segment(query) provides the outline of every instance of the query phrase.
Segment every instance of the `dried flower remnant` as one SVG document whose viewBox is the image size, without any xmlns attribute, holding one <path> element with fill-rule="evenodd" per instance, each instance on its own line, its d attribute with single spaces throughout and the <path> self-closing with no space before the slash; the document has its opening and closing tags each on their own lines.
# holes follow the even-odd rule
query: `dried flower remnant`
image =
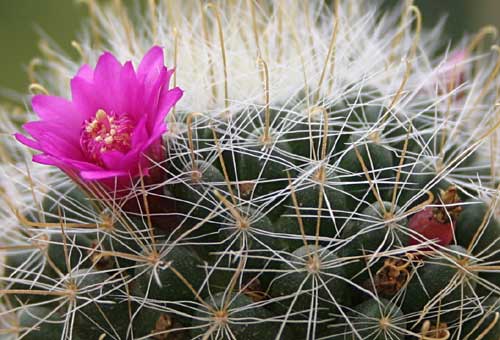
<svg viewBox="0 0 500 340">
<path fill-rule="evenodd" d="M 411 258 L 405 259 L 397 259 L 389 258 L 384 261 L 384 265 L 377 272 L 374 278 L 373 288 L 371 282 L 367 282 L 365 286 L 370 289 L 371 288 L 383 297 L 391 297 L 398 293 L 405 285 L 410 275 L 408 268 L 411 263 Z"/>
</svg>

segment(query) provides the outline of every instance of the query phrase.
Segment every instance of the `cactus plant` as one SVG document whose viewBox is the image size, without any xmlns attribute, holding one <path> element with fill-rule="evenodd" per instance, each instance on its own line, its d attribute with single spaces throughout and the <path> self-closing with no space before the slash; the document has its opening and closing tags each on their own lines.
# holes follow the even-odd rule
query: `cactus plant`
<svg viewBox="0 0 500 340">
<path fill-rule="evenodd" d="M 219 3 L 150 1 L 131 10 L 118 1 L 105 5 L 89 1 L 92 11 L 79 42 L 72 42 L 82 60 L 70 58 L 45 41 L 41 44 L 44 60 L 30 64 L 34 110 L 40 120 L 19 129 L 19 117 L 32 119 L 30 112 L 13 115 L 14 108 L 1 109 L 1 184 L 0 339 L 93 339 L 499 339 L 500 227 L 497 221 L 498 178 L 498 48 L 489 51 L 480 46 L 495 32 L 487 27 L 452 50 L 435 38 L 441 29 L 423 30 L 420 11 L 409 2 L 383 13 L 378 2 L 366 1 L 224 1 Z M 35 155 L 11 137 L 15 130 L 17 140 L 43 153 Z M 70 85 L 67 75 L 76 73 Z M 175 66 L 175 73 L 163 65 Z"/>
</svg>

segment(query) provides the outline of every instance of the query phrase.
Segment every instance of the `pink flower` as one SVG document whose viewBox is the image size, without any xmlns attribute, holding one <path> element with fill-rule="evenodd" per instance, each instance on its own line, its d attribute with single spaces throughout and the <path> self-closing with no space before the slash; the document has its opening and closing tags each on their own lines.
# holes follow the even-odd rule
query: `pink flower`
<svg viewBox="0 0 500 340">
<path fill-rule="evenodd" d="M 37 95 L 32 98 L 32 105 L 40 120 L 26 123 L 23 128 L 31 135 L 31 139 L 21 134 L 15 134 L 18 141 L 41 152 L 33 157 L 33 161 L 59 167 L 71 176 L 76 175 L 85 180 L 95 180 L 109 187 L 114 187 L 116 182 L 120 188 L 130 184 L 130 179 L 142 174 L 147 175 L 151 163 L 150 159 L 161 160 L 163 155 L 161 137 L 167 130 L 165 119 L 169 111 L 184 94 L 180 88 L 169 89 L 169 81 L 173 71 L 165 68 L 162 48 L 155 46 L 145 55 L 136 72 L 130 60 L 123 65 L 110 53 L 105 53 L 100 57 L 94 70 L 88 65 L 82 66 L 71 82 L 72 99 L 70 101 L 57 96 Z"/>
<path fill-rule="evenodd" d="M 466 62 L 469 57 L 468 51 L 464 49 L 460 49 L 455 51 L 449 55 L 448 59 L 442 66 L 440 70 L 440 76 L 442 83 L 443 90 L 442 92 L 446 93 L 456 88 L 464 83 L 465 81 Z"/>
</svg>

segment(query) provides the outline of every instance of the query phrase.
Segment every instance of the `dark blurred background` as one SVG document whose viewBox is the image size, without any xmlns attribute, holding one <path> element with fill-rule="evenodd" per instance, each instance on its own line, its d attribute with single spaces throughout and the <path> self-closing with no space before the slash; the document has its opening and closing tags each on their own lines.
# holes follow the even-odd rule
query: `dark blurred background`
<svg viewBox="0 0 500 340">
<path fill-rule="evenodd" d="M 87 7 L 81 1 L 71 0 L 0 0 L 0 40 L 2 48 L 0 50 L 0 97 L 5 97 L 5 89 L 11 89 L 16 91 L 25 92 L 28 85 L 28 81 L 25 70 L 30 60 L 38 55 L 38 44 L 40 32 L 44 32 L 65 49 L 70 50 L 70 42 L 74 39 L 81 24 L 81 20 L 87 15 Z M 425 25 L 429 26 L 434 24 L 444 15 L 448 15 L 446 31 L 450 39 L 458 40 L 466 32 L 474 32 L 484 25 L 493 24 L 500 28 L 500 0 L 415 0 L 415 4 L 419 6 L 422 11 Z M 405 0 L 386 0 L 394 3 L 401 2 Z M 181 0 L 167 0 L 171 1 L 183 1 Z"/>
</svg>

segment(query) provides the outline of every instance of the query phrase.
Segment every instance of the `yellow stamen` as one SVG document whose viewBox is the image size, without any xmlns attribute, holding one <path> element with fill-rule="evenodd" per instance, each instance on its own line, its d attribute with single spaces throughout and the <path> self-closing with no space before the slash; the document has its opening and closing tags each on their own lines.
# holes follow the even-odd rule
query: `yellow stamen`
<svg viewBox="0 0 500 340">
<path fill-rule="evenodd" d="M 102 121 L 106 119 L 107 117 L 107 115 L 105 111 L 101 109 L 99 109 L 96 113 L 95 120 L 98 121 Z"/>
</svg>

